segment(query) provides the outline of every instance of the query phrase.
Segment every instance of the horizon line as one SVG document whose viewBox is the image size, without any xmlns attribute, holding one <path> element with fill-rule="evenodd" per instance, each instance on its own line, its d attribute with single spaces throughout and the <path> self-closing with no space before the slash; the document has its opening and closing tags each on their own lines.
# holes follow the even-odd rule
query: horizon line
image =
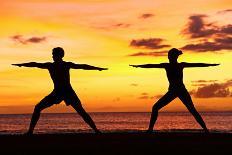
<svg viewBox="0 0 232 155">
<path fill-rule="evenodd" d="M 87 113 L 152 113 L 149 111 L 101 111 L 103 112 L 97 111 L 91 111 Z M 44 113 L 40 113 L 43 114 L 78 114 L 75 112 L 46 112 Z M 229 111 L 200 111 L 198 112 L 205 113 L 223 113 L 221 112 L 226 113 L 232 113 L 232 110 L 227 110 Z M 31 114 L 33 113 L 0 113 L 0 115 L 26 115 Z M 160 113 L 190 113 L 187 111 L 160 111 Z"/>
</svg>

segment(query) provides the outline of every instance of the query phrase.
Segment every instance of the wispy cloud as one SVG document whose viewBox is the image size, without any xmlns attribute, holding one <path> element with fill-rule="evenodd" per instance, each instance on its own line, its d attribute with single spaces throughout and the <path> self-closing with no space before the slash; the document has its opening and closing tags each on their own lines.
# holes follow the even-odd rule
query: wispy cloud
<svg viewBox="0 0 232 155">
<path fill-rule="evenodd" d="M 182 31 L 182 34 L 186 36 L 191 40 L 194 42 L 183 46 L 181 49 L 186 50 L 188 50 L 200 52 L 209 52 L 207 51 L 215 52 L 223 50 L 231 50 L 232 48 L 232 24 L 225 25 L 221 26 L 219 26 L 214 23 L 212 23 L 208 22 L 204 19 L 208 17 L 207 15 L 193 15 L 189 17 L 189 20 L 186 26 Z"/>
<path fill-rule="evenodd" d="M 218 81 L 219 80 L 195 80 L 197 81 L 192 81 L 192 86 L 195 86 L 200 87 L 208 85 L 210 83 L 214 83 Z"/>
<path fill-rule="evenodd" d="M 132 86 L 137 87 L 139 85 L 137 83 L 133 83 L 129 85 Z"/>
<path fill-rule="evenodd" d="M 128 55 L 129 56 L 152 56 L 156 57 L 167 56 L 167 51 L 159 51 L 155 52 L 139 52 Z"/>
<path fill-rule="evenodd" d="M 111 26 L 114 27 L 126 28 L 131 26 L 131 24 L 123 23 L 118 23 Z"/>
<path fill-rule="evenodd" d="M 149 95 L 148 93 L 144 92 L 145 93 L 141 93 L 141 95 L 137 98 L 140 99 L 153 99 L 154 97 Z"/>
<path fill-rule="evenodd" d="M 193 15 L 189 17 L 189 20 L 187 24 L 183 30 L 182 29 L 182 34 L 183 34 L 191 38 L 204 38 L 208 39 L 205 37 L 223 37 L 232 34 L 232 26 L 231 24 L 220 26 L 219 26 L 214 23 L 207 22 L 206 23 L 205 18 L 209 17 L 206 15 Z"/>
<path fill-rule="evenodd" d="M 195 80 L 197 81 L 192 81 L 192 83 L 202 83 L 213 82 L 217 82 L 219 80 Z"/>
<path fill-rule="evenodd" d="M 228 13 L 232 13 L 232 9 L 226 9 L 224 10 L 219 11 L 216 13 L 221 14 Z"/>
<path fill-rule="evenodd" d="M 119 29 L 128 28 L 132 26 L 132 24 L 120 22 L 119 23 L 115 23 L 111 24 L 113 23 L 107 24 L 102 24 L 104 23 L 100 24 L 98 23 L 97 25 L 93 26 L 93 28 L 105 30 L 110 30 Z"/>
<path fill-rule="evenodd" d="M 222 97 L 230 97 L 232 96 L 232 92 L 230 91 L 230 87 L 232 87 L 232 80 L 227 80 L 227 81 L 220 83 L 216 82 L 210 83 L 204 83 L 200 82 L 201 85 L 195 90 L 193 90 L 192 89 L 191 94 L 195 96 L 193 97 L 200 98 L 205 98 Z"/>
<path fill-rule="evenodd" d="M 181 49 L 186 50 L 196 51 L 201 52 L 205 52 L 209 51 L 214 52 L 224 50 L 231 50 L 232 48 L 232 37 L 228 37 L 224 38 L 217 38 L 213 40 L 215 41 L 206 41 L 198 43 L 193 44 L 189 44 L 182 47 Z"/>
<path fill-rule="evenodd" d="M 47 41 L 47 37 L 43 36 L 43 37 L 34 36 L 27 38 L 26 38 L 22 35 L 16 35 L 9 37 L 14 41 L 18 43 L 24 44 L 35 43 L 39 43 Z"/>
<path fill-rule="evenodd" d="M 144 19 L 150 18 L 154 17 L 154 14 L 150 13 L 145 13 L 140 16 L 139 17 L 139 18 Z"/>
<path fill-rule="evenodd" d="M 114 102 L 118 102 L 122 99 L 119 97 L 114 98 L 112 101 Z"/>
<path fill-rule="evenodd" d="M 138 48 L 149 49 L 159 49 L 167 47 L 170 47 L 170 45 L 166 44 L 162 44 L 164 40 L 165 39 L 157 38 L 150 38 L 148 39 L 134 39 L 130 42 L 130 46 Z"/>
<path fill-rule="evenodd" d="M 189 17 L 189 20 L 185 27 L 182 31 L 182 34 L 186 35 L 191 38 L 196 38 L 207 37 L 212 35 L 218 32 L 218 27 L 216 27 L 212 24 L 214 23 L 207 23 L 205 20 L 205 18 L 209 16 L 201 14 L 199 15 L 193 15 Z"/>
</svg>

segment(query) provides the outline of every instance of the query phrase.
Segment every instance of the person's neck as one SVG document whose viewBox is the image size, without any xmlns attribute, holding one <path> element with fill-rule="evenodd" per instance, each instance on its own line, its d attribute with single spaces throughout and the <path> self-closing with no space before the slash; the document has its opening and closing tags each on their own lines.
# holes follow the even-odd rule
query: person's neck
<svg viewBox="0 0 232 155">
<path fill-rule="evenodd" d="M 179 62 L 176 60 L 171 60 L 173 61 L 169 61 L 169 63 L 173 64 L 177 64 Z"/>
<path fill-rule="evenodd" d="M 54 63 L 62 63 L 63 62 L 62 58 L 61 60 L 54 61 Z"/>
</svg>

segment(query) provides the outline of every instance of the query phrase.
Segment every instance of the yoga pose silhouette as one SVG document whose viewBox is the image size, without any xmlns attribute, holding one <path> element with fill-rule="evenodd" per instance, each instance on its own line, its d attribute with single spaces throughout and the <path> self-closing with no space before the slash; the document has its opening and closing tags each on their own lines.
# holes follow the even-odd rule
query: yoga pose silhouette
<svg viewBox="0 0 232 155">
<path fill-rule="evenodd" d="M 67 105 L 71 105 L 76 111 L 84 120 L 96 133 L 100 132 L 91 118 L 83 108 L 81 104 L 81 102 L 74 91 L 70 83 L 70 75 L 69 70 L 72 69 L 96 70 L 102 71 L 103 70 L 107 70 L 107 68 L 103 68 L 91 66 L 86 64 L 76 64 L 71 62 L 67 62 L 63 61 L 64 54 L 64 50 L 60 47 L 55 47 L 57 48 L 54 48 L 52 53 L 54 62 L 40 63 L 33 62 L 17 64 L 11 64 L 13 65 L 21 67 L 21 66 L 28 67 L 37 67 L 43 69 L 48 69 L 49 72 L 54 84 L 54 89 L 49 95 L 44 98 L 35 106 L 30 125 L 28 132 L 25 134 L 33 134 L 33 131 L 40 116 L 41 111 L 53 105 L 54 104 L 58 104 L 62 101 L 64 101 Z"/>
<path fill-rule="evenodd" d="M 183 81 L 183 70 L 184 68 L 193 67 L 201 67 L 216 66 L 220 64 L 215 64 L 195 63 L 188 63 L 184 62 L 178 63 L 177 61 L 178 57 L 182 54 L 182 51 L 175 48 L 173 48 L 169 50 L 168 55 L 169 63 L 154 64 L 134 65 L 129 65 L 133 67 L 150 68 L 164 68 L 166 71 L 167 76 L 169 83 L 169 89 L 167 93 L 156 102 L 152 109 L 152 115 L 151 113 L 150 123 L 149 127 L 147 131 L 149 133 L 153 131 L 153 128 L 158 116 L 158 111 L 169 103 L 177 97 L 180 99 L 194 117 L 196 120 L 207 133 L 209 132 L 202 118 L 195 108 L 190 95 L 186 89 L 184 84 Z"/>
</svg>

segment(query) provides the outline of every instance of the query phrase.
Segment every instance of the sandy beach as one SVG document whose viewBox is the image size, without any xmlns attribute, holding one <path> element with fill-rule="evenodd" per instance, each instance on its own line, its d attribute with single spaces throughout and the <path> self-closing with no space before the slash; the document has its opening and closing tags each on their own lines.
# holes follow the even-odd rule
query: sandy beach
<svg viewBox="0 0 232 155">
<path fill-rule="evenodd" d="M 232 133 L 214 133 L 206 134 L 199 132 L 194 133 L 188 132 L 159 132 L 151 134 L 147 134 L 138 132 L 134 133 L 118 133 L 105 133 L 97 135 L 92 133 L 58 134 L 37 134 L 32 136 L 18 135 L 0 135 L 0 154 L 2 155 L 13 154 L 17 155 L 22 154 L 34 155 L 35 154 L 41 155 L 62 154 L 72 155 L 73 154 L 106 154 L 110 155 L 113 154 L 117 155 L 124 154 L 130 155 L 137 154 L 187 154 L 185 155 L 194 154 L 231 154 L 232 152 L 231 148 L 232 144 Z"/>
</svg>

